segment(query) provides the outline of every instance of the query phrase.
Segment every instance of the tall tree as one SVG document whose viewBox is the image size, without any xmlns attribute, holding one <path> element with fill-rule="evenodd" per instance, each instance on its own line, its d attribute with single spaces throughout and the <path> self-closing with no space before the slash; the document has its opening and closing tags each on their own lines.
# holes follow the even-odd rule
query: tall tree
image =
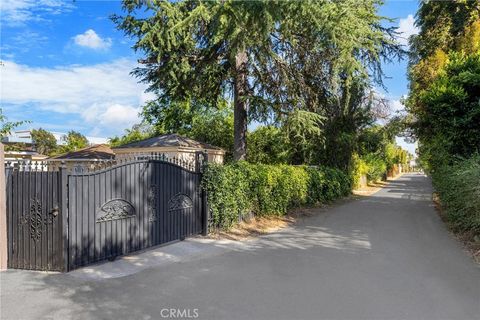
<svg viewBox="0 0 480 320">
<path fill-rule="evenodd" d="M 57 150 L 58 146 L 57 145 L 57 140 L 53 134 L 41 128 L 37 129 L 33 129 L 31 132 L 31 135 L 33 143 L 35 149 L 38 153 L 46 155 L 50 155 L 54 154 Z"/>
<path fill-rule="evenodd" d="M 348 89 L 354 75 L 365 78 L 371 73 L 381 78 L 380 59 L 398 48 L 392 47 L 393 41 L 386 29 L 382 28 L 380 22 L 382 18 L 376 14 L 377 6 L 382 2 L 376 0 L 356 1 L 352 0 L 332 1 L 203 1 L 197 0 L 175 1 L 123 0 L 126 16 L 112 16 L 118 27 L 136 40 L 134 49 L 142 52 L 146 57 L 140 61 L 144 65 L 134 70 L 134 74 L 149 85 L 149 89 L 158 95 L 157 107 L 167 106 L 178 101 L 192 101 L 193 105 L 215 106 L 223 99 L 233 96 L 234 106 L 234 160 L 245 159 L 247 123 L 251 120 L 279 119 L 286 116 L 294 109 L 300 108 L 318 112 L 320 103 L 333 100 L 331 93 L 337 93 L 344 82 Z M 334 98 L 344 105 L 349 105 L 351 93 L 347 90 L 345 96 Z"/>
<path fill-rule="evenodd" d="M 410 81 L 410 92 L 406 104 L 411 117 L 410 125 L 420 144 L 420 154 L 423 164 L 432 172 L 444 165 L 449 163 L 457 156 L 467 157 L 480 150 L 480 142 L 478 124 L 480 120 L 480 109 L 478 93 L 480 86 L 480 3 L 476 1 L 451 1 L 447 2 L 425 1 L 421 3 L 416 22 L 421 32 L 411 40 L 411 51 L 409 75 Z"/>
<path fill-rule="evenodd" d="M 88 141 L 86 137 L 82 134 L 73 130 L 72 130 L 62 137 L 62 139 L 65 143 L 66 144 L 62 146 L 62 151 L 65 152 L 69 152 L 78 150 L 84 148 L 88 146 Z"/>
</svg>

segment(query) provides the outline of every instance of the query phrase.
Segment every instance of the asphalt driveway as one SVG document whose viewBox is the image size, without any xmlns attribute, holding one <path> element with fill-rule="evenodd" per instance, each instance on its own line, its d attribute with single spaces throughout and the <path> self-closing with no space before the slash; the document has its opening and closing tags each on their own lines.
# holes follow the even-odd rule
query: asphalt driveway
<svg viewBox="0 0 480 320">
<path fill-rule="evenodd" d="M 472 319 L 480 319 L 480 269 L 462 250 L 461 245 L 450 236 L 435 211 L 431 201 L 431 187 L 429 179 L 420 174 L 409 174 L 391 182 L 388 186 L 372 196 L 346 202 L 299 221 L 296 225 L 258 239 L 237 245 L 213 242 L 193 257 L 175 260 L 108 279 L 89 278 L 71 274 L 49 274 L 37 272 L 11 271 L 1 273 L 1 319 L 175 319 L 182 318 L 215 319 Z"/>
</svg>

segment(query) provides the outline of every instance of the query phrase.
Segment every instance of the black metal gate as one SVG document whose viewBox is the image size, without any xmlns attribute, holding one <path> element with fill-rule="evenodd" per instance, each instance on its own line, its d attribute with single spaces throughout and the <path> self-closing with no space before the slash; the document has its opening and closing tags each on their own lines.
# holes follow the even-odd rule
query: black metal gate
<svg viewBox="0 0 480 320">
<path fill-rule="evenodd" d="M 64 196 L 62 192 L 62 171 L 34 171 L 20 170 L 18 166 L 16 170 L 7 170 L 6 178 L 7 188 L 7 212 L 8 262 L 8 268 L 14 268 L 40 270 L 64 270 L 64 249 L 63 232 L 64 216 L 61 209 Z"/>
<path fill-rule="evenodd" d="M 201 175 L 199 161 L 190 164 L 174 159 L 149 159 L 131 160 L 95 171 L 64 169 L 53 171 L 32 170 L 7 169 L 7 196 L 9 256 L 8 263 L 10 268 L 68 271 L 89 264 L 150 247 L 178 240 L 207 231 L 206 198 L 201 189 Z"/>
</svg>

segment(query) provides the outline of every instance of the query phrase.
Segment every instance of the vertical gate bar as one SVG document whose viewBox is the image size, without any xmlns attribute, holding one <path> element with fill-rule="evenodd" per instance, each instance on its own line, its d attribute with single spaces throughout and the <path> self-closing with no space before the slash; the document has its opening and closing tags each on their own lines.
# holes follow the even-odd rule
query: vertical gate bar
<svg viewBox="0 0 480 320">
<path fill-rule="evenodd" d="M 95 213 L 97 206 L 101 206 L 101 203 L 99 199 L 101 197 L 101 193 L 102 191 L 99 186 L 99 180 L 100 174 L 96 173 L 98 174 L 94 174 L 94 188 L 95 190 L 93 199 L 90 200 L 94 202 L 93 222 L 94 224 L 95 235 L 94 256 L 94 261 L 96 261 L 100 260 L 101 244 L 101 240 L 102 234 L 101 225 L 98 223 L 96 223 L 96 213 Z"/>
<path fill-rule="evenodd" d="M 122 255 L 123 253 L 123 241 L 124 243 L 123 234 L 123 224 L 125 219 L 118 219 L 117 222 L 117 255 Z M 125 199 L 124 186 L 124 177 L 123 173 L 125 168 L 125 163 L 119 168 L 118 173 L 118 179 L 117 184 L 119 185 L 118 192 L 119 193 L 118 198 L 121 199 Z"/>
<path fill-rule="evenodd" d="M 112 256 L 112 239 L 113 237 L 112 232 L 113 234 L 112 227 L 112 222 L 110 221 L 106 221 L 108 222 L 104 222 L 107 228 L 106 240 L 107 244 L 107 249 L 106 254 L 107 258 Z M 106 179 L 106 185 L 107 189 L 106 198 L 106 202 L 112 199 L 112 170 L 108 170 L 107 172 Z"/>
<path fill-rule="evenodd" d="M 24 216 L 24 223 L 21 227 L 22 252 L 22 259 L 20 268 L 24 269 L 28 269 L 29 253 L 28 232 L 30 231 L 28 228 L 30 222 L 27 209 L 25 204 L 30 195 L 30 185 L 26 183 L 25 171 L 19 171 L 19 175 L 18 179 L 22 190 L 22 193 L 17 196 L 21 209 L 20 213 Z"/>
<path fill-rule="evenodd" d="M 11 168 L 7 167 L 5 171 L 6 183 L 6 189 L 5 187 L 6 195 L 7 222 L 6 220 L 8 229 L 7 236 L 7 268 L 12 267 L 12 262 L 14 250 L 14 242 L 16 240 L 13 236 L 14 220 L 12 206 L 12 197 L 13 191 L 12 178 L 11 173 L 12 175 Z"/>
<path fill-rule="evenodd" d="M 44 227 L 45 227 L 43 223 L 37 223 L 37 225 L 40 230 L 40 234 L 39 238 L 35 243 L 34 247 L 35 249 L 35 270 L 42 270 L 42 255 L 41 255 L 43 239 L 43 231 Z M 37 168 L 35 168 L 34 174 L 36 178 L 36 189 L 35 191 L 37 199 L 40 201 L 41 205 L 40 213 L 41 213 L 42 222 L 45 220 L 43 220 L 46 216 L 46 204 L 42 200 L 42 183 L 43 177 L 41 172 L 37 171 Z"/>
<path fill-rule="evenodd" d="M 30 211 L 31 210 L 30 206 L 32 201 L 36 196 L 37 187 L 36 189 L 37 177 L 32 170 L 28 172 L 30 182 L 31 190 L 31 194 L 29 198 L 29 203 L 27 203 L 27 209 L 28 207 Z M 30 237 L 28 237 L 29 243 L 29 267 L 32 271 L 35 267 L 36 262 L 35 249 L 35 244 L 30 234 Z M 31 165 L 30 166 L 29 170 L 33 169 Z M 34 217 L 30 216 L 31 220 Z"/>
<path fill-rule="evenodd" d="M 96 231 L 95 226 L 95 215 L 94 211 L 95 197 L 95 192 L 94 173 L 89 173 L 88 178 L 88 199 L 87 197 L 88 203 L 88 263 L 95 261 L 95 240 L 96 236 L 95 231 Z"/>
<path fill-rule="evenodd" d="M 135 191 L 134 174 L 133 176 L 134 168 L 135 165 L 133 161 L 129 166 L 129 176 L 130 196 L 132 204 L 134 204 L 134 207 L 138 207 L 138 205 L 135 201 Z M 135 251 L 135 217 L 134 217 L 130 219 L 129 220 L 128 226 L 129 240 L 129 252 Z"/>
<path fill-rule="evenodd" d="M 76 246 L 76 225 L 78 212 L 77 205 L 77 198 L 76 200 L 77 188 L 76 177 L 72 175 L 68 175 L 68 230 L 68 270 L 72 270 L 75 266 Z M 60 199 L 64 200 L 64 197 L 60 197 Z"/>
<path fill-rule="evenodd" d="M 22 254 L 21 259 L 20 268 L 27 269 L 27 265 L 29 249 L 27 236 L 25 233 L 29 231 L 27 228 L 30 221 L 26 211 L 25 201 L 28 199 L 30 193 L 29 189 L 29 185 L 25 181 L 25 171 L 19 171 L 18 179 L 19 185 L 22 191 L 22 192 L 17 195 L 17 200 L 21 209 L 19 211 L 21 215 L 24 215 L 25 224 L 21 225 L 20 232 L 21 232 L 21 236 L 22 250 Z"/>
<path fill-rule="evenodd" d="M 81 239 L 82 243 L 81 262 L 82 265 L 86 265 L 88 262 L 89 245 L 90 241 L 89 234 L 89 216 L 88 211 L 89 205 L 88 200 L 88 187 L 89 189 L 88 180 L 88 176 L 82 174 L 81 178 L 82 186 L 82 228 Z"/>
<path fill-rule="evenodd" d="M 136 162 L 134 166 L 135 188 L 135 196 L 137 205 L 139 208 L 140 202 L 140 183 L 141 179 L 139 167 L 140 166 L 139 162 Z M 141 241 L 140 224 L 140 220 L 139 211 L 138 211 L 135 217 L 135 228 L 136 226 L 135 232 L 136 250 L 140 250 L 141 248 Z"/>
<path fill-rule="evenodd" d="M 172 169 L 173 165 L 169 164 L 168 165 L 168 172 L 167 176 L 168 182 L 168 191 L 169 189 L 168 198 L 168 206 L 170 210 L 170 198 L 171 200 L 175 193 L 173 189 Z M 167 218 L 168 216 L 168 226 L 169 234 L 168 241 L 171 241 L 175 239 L 175 218 L 172 214 L 172 212 L 168 211 Z"/>
<path fill-rule="evenodd" d="M 162 242 L 163 243 L 167 242 L 167 231 L 168 229 L 166 216 L 168 200 L 166 195 L 167 191 L 166 167 L 165 162 L 161 162 L 160 170 L 161 174 L 161 184 L 158 190 L 161 196 L 157 205 L 157 215 L 161 220 Z"/>
<path fill-rule="evenodd" d="M 184 210 L 180 210 L 178 213 L 179 218 L 181 222 L 181 229 L 180 238 L 183 239 L 187 236 L 187 225 L 189 213 L 192 210 L 188 208 L 188 209 Z M 181 176 L 180 180 L 181 182 L 180 187 L 182 191 L 179 191 L 187 195 L 189 195 L 189 191 L 187 190 L 188 186 L 188 182 L 189 176 L 186 171 L 183 168 L 178 170 L 180 172 Z"/>
<path fill-rule="evenodd" d="M 46 249 L 46 262 L 47 270 L 51 270 L 54 266 L 51 260 L 52 252 L 51 248 L 53 239 L 52 238 L 52 231 L 56 229 L 55 224 L 57 220 L 52 217 L 52 222 L 50 227 L 46 231 L 46 242 L 47 240 Z M 56 204 L 53 200 L 53 195 L 55 192 L 55 188 L 57 186 L 53 184 L 53 178 L 52 173 L 47 166 L 46 177 L 48 188 L 46 194 L 46 199 L 49 204 L 49 208 L 52 208 L 52 214 Z"/>
<path fill-rule="evenodd" d="M 19 223 L 19 217 L 21 213 L 19 209 L 19 205 L 18 200 L 20 193 L 18 181 L 18 171 L 12 168 L 11 171 L 12 189 L 11 196 L 12 202 L 11 200 L 12 214 L 12 223 L 14 224 L 12 228 L 12 244 L 14 252 L 12 252 L 12 258 L 7 260 L 11 263 L 12 268 L 18 268 L 18 263 L 20 247 L 20 239 L 19 232 L 20 228 Z"/>
<path fill-rule="evenodd" d="M 70 219 L 68 207 L 69 186 L 68 181 L 67 168 L 63 162 L 60 167 L 58 172 L 55 172 L 57 177 L 57 187 L 59 191 L 58 197 L 58 201 L 60 201 L 60 211 L 58 215 L 58 231 L 57 233 L 58 237 L 57 239 L 59 248 L 58 253 L 54 253 L 57 258 L 56 260 L 58 263 L 57 267 L 62 271 L 66 272 L 70 270 L 69 260 L 69 244 L 70 224 L 69 226 Z"/>
<path fill-rule="evenodd" d="M 128 163 L 124 163 L 126 164 L 122 167 L 121 175 L 122 195 L 121 199 L 127 199 L 127 201 L 129 201 L 129 197 L 127 194 L 127 187 L 126 180 L 127 176 L 126 175 Z M 126 233 L 126 225 L 128 218 L 126 219 L 122 219 L 120 220 L 121 230 L 121 253 L 122 255 L 126 253 L 126 244 L 127 240 Z"/>
<path fill-rule="evenodd" d="M 41 238 L 42 241 L 40 249 L 41 251 L 41 262 L 42 270 L 48 270 L 47 256 L 48 244 L 48 232 L 51 228 L 53 224 L 53 219 L 52 221 L 52 225 L 45 223 Z M 41 195 L 42 203 L 45 203 L 45 212 L 44 221 L 48 221 L 51 207 L 50 208 L 50 203 L 47 199 L 47 195 L 48 191 L 51 186 L 48 184 L 47 175 L 49 173 L 42 172 L 40 173 L 42 177 L 40 189 Z M 43 171 L 43 164 L 42 169 Z"/>
<path fill-rule="evenodd" d="M 22 210 L 23 208 L 22 214 L 25 214 L 26 224 L 23 225 L 22 231 L 24 246 L 23 268 L 27 269 L 31 269 L 30 266 L 31 257 L 30 250 L 30 239 L 29 235 L 30 229 L 29 227 L 30 223 L 30 216 L 28 216 L 29 211 L 28 204 L 29 200 L 31 196 L 31 190 L 32 182 L 30 177 L 29 172 L 23 171 L 22 174 L 22 184 L 26 191 L 26 195 L 22 200 Z"/>
<path fill-rule="evenodd" d="M 130 180 L 130 172 L 131 164 L 132 163 L 128 162 L 125 167 L 125 181 L 126 189 L 127 191 L 125 195 L 127 200 L 131 203 L 134 208 L 136 208 L 136 207 L 132 200 L 132 192 Z M 124 250 L 124 254 L 130 252 L 130 247 L 131 247 L 130 243 L 131 239 L 129 236 L 129 229 L 131 218 L 127 219 L 125 219 L 125 221 L 124 226 L 125 224 L 124 233 L 125 237 Z"/>
<path fill-rule="evenodd" d="M 150 183 L 151 175 L 151 171 L 154 164 L 152 161 L 147 158 L 140 164 L 139 170 L 140 170 L 140 191 L 139 195 L 140 199 L 138 210 L 139 219 L 141 232 L 140 235 L 142 246 L 142 248 L 146 248 L 150 246 L 149 242 L 150 232 L 148 222 L 146 222 L 146 215 L 149 214 L 145 212 L 144 207 L 146 200 L 145 194 L 148 193 L 148 187 Z"/>
<path fill-rule="evenodd" d="M 175 176 L 175 167 L 174 165 L 170 165 L 170 176 L 169 178 L 172 192 L 170 196 L 170 200 L 171 199 L 178 193 L 178 191 L 174 182 L 176 177 Z M 170 240 L 177 240 L 178 238 L 178 227 L 176 211 L 172 211 L 168 213 L 170 214 L 168 215 L 172 218 L 172 222 L 173 238 Z"/>
<path fill-rule="evenodd" d="M 30 249 L 29 244 L 28 232 L 29 232 L 28 226 L 30 222 L 27 210 L 26 202 L 29 198 L 30 194 L 30 184 L 26 183 L 26 172 L 22 171 L 19 177 L 23 192 L 22 193 L 23 197 L 17 196 L 20 198 L 22 211 L 21 210 L 22 215 L 25 215 L 25 224 L 23 224 L 21 229 L 22 235 L 23 252 L 22 253 L 22 268 L 28 269 L 29 258 L 30 254 L 29 249 Z"/>
<path fill-rule="evenodd" d="M 182 241 L 186 236 L 186 223 L 189 209 L 182 209 L 177 211 L 176 215 L 178 216 L 180 228 L 179 231 L 179 237 Z M 178 194 L 182 193 L 183 194 L 189 195 L 189 194 L 186 188 L 188 184 L 187 182 L 188 176 L 186 173 L 186 171 L 179 167 L 177 167 L 177 176 L 179 177 L 179 181 L 180 181 Z"/>
<path fill-rule="evenodd" d="M 161 166 L 161 162 L 155 162 L 155 164 L 152 175 L 154 180 L 153 183 L 154 187 L 150 189 L 154 192 L 153 197 L 153 201 L 155 204 L 155 206 L 157 206 L 158 200 L 158 195 L 156 191 L 158 188 L 160 180 L 159 175 Z M 155 239 L 154 244 L 156 245 L 161 243 L 160 237 L 161 237 L 160 223 L 159 218 L 157 213 L 156 215 L 156 209 L 155 209 L 150 212 L 147 214 L 152 215 L 152 213 L 155 217 L 151 223 L 155 236 Z M 147 207 L 147 211 L 151 209 Z"/>
<path fill-rule="evenodd" d="M 27 253 L 29 248 L 28 245 L 28 239 L 25 233 L 29 231 L 27 228 L 29 223 L 28 212 L 26 212 L 25 203 L 29 196 L 29 185 L 25 181 L 25 171 L 18 171 L 17 180 L 18 188 L 22 191 L 17 194 L 17 205 L 19 205 L 19 213 L 18 217 L 19 219 L 18 223 L 20 223 L 20 215 L 24 215 L 24 220 L 25 224 L 21 225 L 18 231 L 20 233 L 18 236 L 22 245 L 21 248 L 21 263 L 20 260 L 20 249 L 19 254 L 17 261 L 18 267 L 23 269 L 27 269 L 27 263 L 28 257 Z"/>
<path fill-rule="evenodd" d="M 83 204 L 82 200 L 83 196 L 83 183 L 81 175 L 77 175 L 75 178 L 77 185 L 77 190 L 76 194 L 77 202 L 77 212 L 76 235 L 76 248 L 75 265 L 76 267 L 81 266 L 83 253 L 83 244 L 82 240 L 83 230 Z"/>
<path fill-rule="evenodd" d="M 107 255 L 107 237 L 106 239 L 107 231 L 107 227 L 106 223 L 97 223 L 99 224 L 102 235 L 100 243 L 101 252 L 100 255 L 101 259 L 105 259 Z M 101 187 L 101 189 L 99 207 L 101 207 L 106 201 L 107 184 L 106 179 L 106 171 L 103 171 L 99 176 L 99 183 Z"/>
<path fill-rule="evenodd" d="M 107 255 L 108 242 L 107 235 L 107 223 L 102 223 L 100 222 L 99 224 L 102 231 L 101 246 L 101 259 L 106 259 Z M 107 200 L 107 180 L 106 178 L 107 172 L 105 171 L 100 174 L 99 179 L 100 183 L 102 187 L 101 197 L 100 201 L 99 206 L 102 206 Z"/>
<path fill-rule="evenodd" d="M 54 261 L 54 254 L 62 255 L 62 251 L 56 251 L 55 244 L 55 233 L 59 228 L 59 224 L 61 212 L 60 202 L 56 201 L 56 197 L 59 193 L 59 186 L 55 178 L 57 173 L 53 171 L 49 165 L 47 168 L 47 174 L 50 187 L 49 188 L 50 192 L 48 194 L 48 200 L 51 204 L 52 207 L 58 207 L 57 216 L 52 222 L 52 226 L 48 233 L 48 245 L 47 264 L 51 270 L 55 269 L 57 266 Z"/>
<path fill-rule="evenodd" d="M 143 168 L 140 169 L 142 178 L 141 179 L 141 188 L 140 192 L 141 202 L 144 203 L 145 201 L 145 195 L 147 188 L 147 182 L 149 178 L 149 170 L 151 170 L 152 162 L 151 164 L 147 159 L 146 162 L 142 162 Z M 149 242 L 148 227 L 145 222 L 145 213 L 141 205 L 139 210 L 141 226 L 142 247 L 145 248 L 149 246 Z"/>
<path fill-rule="evenodd" d="M 120 227 L 121 227 L 120 223 L 118 219 L 112 221 L 114 221 L 115 233 L 114 231 L 115 237 L 114 247 L 115 251 L 115 256 L 119 256 L 120 241 L 121 241 L 120 237 L 121 235 L 119 231 Z M 115 170 L 115 198 L 121 198 L 121 171 L 122 165 L 121 167 L 117 167 Z"/>
</svg>

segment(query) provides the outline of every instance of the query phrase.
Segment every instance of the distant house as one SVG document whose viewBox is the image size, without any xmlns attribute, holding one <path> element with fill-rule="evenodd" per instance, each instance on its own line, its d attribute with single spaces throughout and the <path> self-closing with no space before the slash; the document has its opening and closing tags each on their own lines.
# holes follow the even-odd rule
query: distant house
<svg viewBox="0 0 480 320">
<path fill-rule="evenodd" d="M 126 144 L 112 149 L 116 156 L 116 159 L 120 159 L 135 156 L 146 156 L 158 154 L 166 155 L 168 157 L 175 157 L 187 161 L 193 161 L 195 158 L 195 153 L 201 151 L 207 153 L 209 162 L 219 163 L 223 163 L 225 152 L 223 149 L 185 137 L 175 134 L 166 134 Z"/>
<path fill-rule="evenodd" d="M 50 158 L 49 160 L 66 161 L 71 161 L 86 160 L 90 161 L 101 160 L 111 160 L 115 159 L 115 154 L 109 146 L 105 144 L 98 144 L 67 153 Z"/>
<path fill-rule="evenodd" d="M 115 159 L 115 155 L 108 145 L 102 144 L 91 146 L 67 153 L 49 158 L 48 160 L 50 168 L 56 167 L 61 165 L 63 162 L 67 168 L 79 170 L 100 168 L 104 167 L 106 161 L 112 161 Z"/>
</svg>

